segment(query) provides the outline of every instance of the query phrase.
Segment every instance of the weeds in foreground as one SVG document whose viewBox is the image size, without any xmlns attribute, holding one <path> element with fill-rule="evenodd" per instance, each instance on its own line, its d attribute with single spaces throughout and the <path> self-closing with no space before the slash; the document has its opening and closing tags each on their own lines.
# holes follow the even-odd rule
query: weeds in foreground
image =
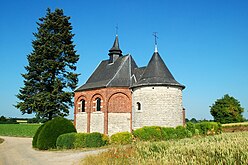
<svg viewBox="0 0 248 165">
<path fill-rule="evenodd" d="M 227 133 L 219 135 L 203 137 L 192 138 L 188 138 L 180 140 L 176 140 L 157 142 L 141 142 L 127 146 L 121 146 L 113 148 L 96 156 L 90 156 L 84 159 L 81 164 L 86 165 L 92 164 L 113 165 L 121 164 L 125 165 L 128 164 L 147 165 L 160 164 L 192 164 L 248 164 L 248 132 L 240 132 L 236 133 Z"/>
</svg>

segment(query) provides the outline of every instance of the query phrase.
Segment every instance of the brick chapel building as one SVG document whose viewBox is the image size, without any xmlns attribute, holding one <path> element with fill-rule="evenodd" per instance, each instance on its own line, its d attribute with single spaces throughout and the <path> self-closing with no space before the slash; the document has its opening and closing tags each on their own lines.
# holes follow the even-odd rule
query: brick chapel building
<svg viewBox="0 0 248 165">
<path fill-rule="evenodd" d="M 84 85 L 75 90 L 74 105 L 74 123 L 78 132 L 98 132 L 111 135 L 117 132 L 129 131 L 146 126 L 162 126 L 175 127 L 179 125 L 183 125 L 185 120 L 185 115 L 182 103 L 182 91 L 185 87 L 176 81 L 159 54 L 155 44 L 155 50 L 147 66 L 143 67 L 138 67 L 131 55 L 123 55 L 118 43 L 118 36 L 116 36 L 113 46 L 109 51 L 109 59 L 102 61 Z"/>
</svg>

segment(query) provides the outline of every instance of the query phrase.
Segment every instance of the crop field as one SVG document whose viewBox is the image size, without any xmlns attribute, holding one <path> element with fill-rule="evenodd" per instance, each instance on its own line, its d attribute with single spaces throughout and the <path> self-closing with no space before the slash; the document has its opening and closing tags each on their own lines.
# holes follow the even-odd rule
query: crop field
<svg viewBox="0 0 248 165">
<path fill-rule="evenodd" d="M 1 136 L 5 136 L 22 137 L 33 137 L 36 131 L 40 125 L 41 124 L 0 124 L 0 134 Z"/>
<path fill-rule="evenodd" d="M 222 127 L 237 126 L 243 126 L 241 125 L 246 126 L 248 126 L 248 122 L 241 122 L 239 123 L 234 123 L 222 124 Z"/>
<path fill-rule="evenodd" d="M 222 128 L 223 132 L 237 132 L 244 131 L 248 131 L 248 122 L 242 122 L 240 123 L 236 123 L 222 124 Z"/>
<path fill-rule="evenodd" d="M 127 146 L 112 147 L 109 151 L 100 154 L 96 156 L 89 156 L 83 160 L 82 160 L 81 164 L 85 165 L 94 164 L 100 164 L 104 165 L 111 164 L 133 164 L 142 165 L 169 164 L 184 164 L 241 164 L 248 164 L 248 132 L 237 132 L 233 133 L 224 133 L 220 135 L 201 137 L 188 138 L 179 140 L 175 140 L 158 142 L 138 142 L 134 144 Z"/>
</svg>

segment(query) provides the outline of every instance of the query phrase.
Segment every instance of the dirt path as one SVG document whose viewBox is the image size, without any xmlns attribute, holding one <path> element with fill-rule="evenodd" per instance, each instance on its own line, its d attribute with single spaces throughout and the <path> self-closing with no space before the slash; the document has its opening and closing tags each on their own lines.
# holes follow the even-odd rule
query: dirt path
<svg viewBox="0 0 248 165">
<path fill-rule="evenodd" d="M 81 159 L 90 154 L 96 154 L 104 150 L 90 151 L 84 151 L 86 152 L 78 151 L 37 151 L 33 149 L 31 145 L 32 142 L 32 138 L 9 137 L 6 137 L 0 136 L 0 138 L 4 139 L 5 141 L 1 144 L 0 145 L 0 165 L 16 165 L 14 164 L 23 165 L 67 165 L 78 164 Z"/>
</svg>

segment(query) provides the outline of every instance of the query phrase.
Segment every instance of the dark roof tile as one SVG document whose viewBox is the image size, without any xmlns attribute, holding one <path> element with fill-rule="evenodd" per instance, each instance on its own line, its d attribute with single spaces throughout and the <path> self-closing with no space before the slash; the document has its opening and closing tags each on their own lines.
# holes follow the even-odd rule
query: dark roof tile
<svg viewBox="0 0 248 165">
<path fill-rule="evenodd" d="M 158 52 L 154 52 L 154 53 L 146 68 L 145 68 L 143 73 L 141 77 L 139 78 L 137 82 L 132 85 L 132 87 L 144 86 L 153 85 L 166 85 L 179 86 L 183 88 L 185 88 L 185 87 L 176 81 L 171 73 L 160 56 Z"/>
</svg>

